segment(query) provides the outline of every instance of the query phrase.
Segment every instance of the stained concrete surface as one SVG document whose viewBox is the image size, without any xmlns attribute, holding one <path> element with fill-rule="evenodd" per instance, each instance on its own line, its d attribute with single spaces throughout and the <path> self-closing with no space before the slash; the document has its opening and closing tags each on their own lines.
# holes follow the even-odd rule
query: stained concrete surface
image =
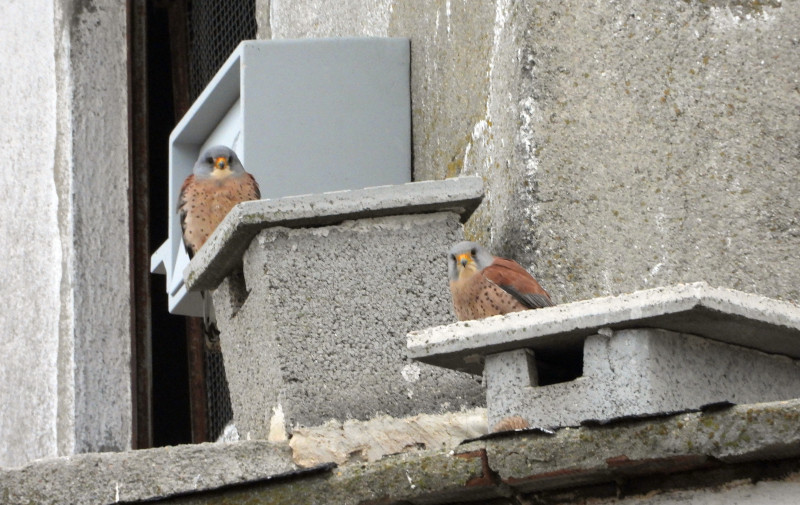
<svg viewBox="0 0 800 505">
<path fill-rule="evenodd" d="M 4 252 L 0 273 L 0 294 L 5 301 L 0 320 L 7 336 L 0 345 L 4 358 L 0 370 L 0 440 L 0 465 L 18 465 L 37 458 L 71 454 L 76 451 L 127 449 L 131 445 L 130 301 L 128 189 L 128 134 L 126 5 L 106 0 L 80 1 L 38 1 L 0 3 L 3 42 L 0 46 L 0 61 L 8 71 L 1 76 L 3 120 L 0 124 L 0 144 L 8 157 L 0 191 L 0 208 L 6 217 L 0 221 L 0 244 Z"/>
<path fill-rule="evenodd" d="M 590 420 L 602 421 L 629 416 L 641 416 L 695 409 L 711 404 L 726 402 L 738 404 L 794 399 L 800 396 L 800 361 L 783 356 L 768 354 L 691 335 L 650 328 L 625 330 L 587 337 L 583 347 L 583 373 L 575 380 L 540 386 L 536 384 L 535 360 L 526 348 L 487 356 L 484 375 L 487 386 L 487 412 L 489 427 L 510 416 L 520 416 L 531 426 L 550 428 L 561 426 L 575 426 Z"/>
<path fill-rule="evenodd" d="M 267 438 L 295 426 L 318 426 L 329 420 L 368 419 L 379 414 L 401 417 L 422 413 L 436 413 L 483 405 L 485 396 L 478 377 L 413 362 L 406 357 L 405 335 L 411 328 L 454 320 L 444 270 L 446 249 L 463 237 L 459 214 L 450 212 L 359 219 L 331 226 L 300 228 L 271 227 L 259 232 L 243 257 L 244 275 L 242 281 L 229 276 L 213 294 L 236 426 L 243 438 Z"/>
<path fill-rule="evenodd" d="M 457 174 L 478 174 L 486 180 L 486 201 L 467 225 L 467 236 L 488 244 L 496 254 L 511 256 L 530 269 L 559 302 L 702 279 L 711 283 L 788 300 L 800 300 L 800 272 L 794 252 L 800 245 L 798 226 L 800 179 L 800 95 L 798 91 L 800 3 L 794 2 L 715 2 L 675 0 L 645 3 L 631 0 L 599 3 L 498 0 L 479 4 L 462 0 L 409 2 L 363 1 L 335 5 L 317 0 L 282 2 L 261 0 L 256 8 L 271 15 L 259 35 L 279 38 L 360 35 L 411 37 L 415 180 L 438 179 Z"/>
<path fill-rule="evenodd" d="M 504 482 L 512 483 L 521 492 L 549 489 L 572 489 L 581 484 L 588 484 L 651 473 L 665 478 L 669 474 L 710 466 L 717 462 L 730 464 L 796 457 L 800 445 L 797 409 L 799 400 L 736 406 L 717 412 L 680 414 L 632 422 L 622 422 L 602 427 L 565 428 L 553 435 L 532 434 L 513 437 L 487 441 L 486 446 L 489 465 Z M 713 488 L 692 491 L 699 496 L 713 494 Z M 794 489 L 795 478 L 786 483 L 786 489 Z M 573 500 L 581 496 L 581 490 L 570 493 Z"/>
<path fill-rule="evenodd" d="M 73 235 L 70 239 L 74 247 L 71 267 L 74 285 L 74 334 L 62 336 L 74 341 L 74 375 L 62 378 L 74 382 L 74 424 L 75 452 L 114 451 L 129 449 L 132 444 L 133 409 L 131 307 L 129 170 L 127 12 L 126 6 L 112 0 L 75 2 L 71 20 L 70 71 L 72 101 L 69 126 L 72 187 L 71 195 Z"/>
<path fill-rule="evenodd" d="M 72 504 L 106 504 L 122 502 L 143 502 L 174 494 L 200 491 L 247 481 L 254 481 L 296 469 L 291 460 L 291 451 L 287 445 L 278 445 L 263 441 L 243 441 L 235 443 L 186 445 L 128 452 L 84 454 L 38 461 L 13 470 L 0 470 L 0 493 L 3 503 Z"/>
<path fill-rule="evenodd" d="M 302 467 L 311 467 L 331 461 L 341 465 L 350 463 L 373 462 L 390 455 L 423 449 L 452 450 L 465 440 L 472 439 L 488 434 L 486 408 L 474 408 L 469 410 L 439 414 L 423 414 L 401 418 L 385 416 L 377 416 L 366 421 L 347 420 L 343 422 L 332 420 L 318 427 L 296 427 L 289 442 L 295 463 Z"/>
<path fill-rule="evenodd" d="M 551 434 L 536 432 L 513 432 L 467 443 L 455 448 L 415 450 L 369 462 L 358 461 L 312 473 L 267 480 L 267 472 L 281 472 L 284 451 L 267 442 L 242 442 L 108 454 L 81 455 L 34 463 L 21 469 L 0 470 L 0 494 L 11 503 L 48 503 L 103 504 L 117 501 L 178 504 L 237 503 L 327 503 L 348 504 L 368 502 L 452 503 L 487 500 L 508 505 L 525 501 L 559 503 L 649 503 L 706 503 L 795 503 L 800 459 L 800 403 L 791 401 L 736 406 L 713 412 L 692 412 L 609 425 L 561 429 Z"/>
</svg>

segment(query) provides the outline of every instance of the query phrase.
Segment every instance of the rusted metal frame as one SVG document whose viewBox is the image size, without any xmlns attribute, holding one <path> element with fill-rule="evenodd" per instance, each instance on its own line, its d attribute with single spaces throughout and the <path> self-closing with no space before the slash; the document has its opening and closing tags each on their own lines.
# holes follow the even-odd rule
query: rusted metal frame
<svg viewBox="0 0 800 505">
<path fill-rule="evenodd" d="M 152 448 L 153 440 L 152 417 L 152 372 L 150 275 L 149 234 L 149 180 L 147 82 L 147 0 L 128 0 L 126 4 L 127 12 L 128 87 L 129 93 L 128 105 L 129 167 L 129 215 L 131 310 L 131 382 L 133 390 L 132 435 L 132 448 Z"/>
</svg>

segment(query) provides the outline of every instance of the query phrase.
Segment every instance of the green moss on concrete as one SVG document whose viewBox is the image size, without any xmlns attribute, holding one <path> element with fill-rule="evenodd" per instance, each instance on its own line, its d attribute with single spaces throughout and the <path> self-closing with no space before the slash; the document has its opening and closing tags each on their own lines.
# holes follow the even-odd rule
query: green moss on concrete
<svg viewBox="0 0 800 505">
<path fill-rule="evenodd" d="M 557 472 L 587 472 L 601 476 L 611 471 L 624 473 L 624 469 L 614 467 L 608 462 L 621 458 L 634 462 L 658 461 L 660 465 L 671 459 L 682 462 L 688 459 L 699 463 L 709 458 L 734 462 L 756 460 L 771 451 L 783 457 L 800 456 L 800 400 L 732 407 L 718 412 L 679 414 L 662 418 L 620 423 L 599 427 L 566 428 L 558 431 L 555 436 L 536 434 L 517 436 L 512 443 L 507 439 L 491 440 L 486 443 L 490 466 L 504 479 L 526 479 L 532 476 Z"/>
<path fill-rule="evenodd" d="M 709 465 L 723 466 L 728 463 L 751 463 L 782 458 L 800 458 L 800 400 L 738 406 L 715 412 L 696 412 L 593 427 L 564 428 L 551 435 L 535 433 L 515 433 L 462 445 L 455 452 L 440 450 L 416 451 L 388 457 L 374 463 L 352 463 L 327 471 L 272 480 L 257 477 L 240 485 L 197 492 L 185 468 L 178 465 L 156 465 L 162 475 L 174 475 L 185 480 L 185 488 L 171 487 L 172 498 L 159 498 L 153 489 L 142 495 L 143 500 L 187 505 L 214 504 L 243 505 L 397 503 L 407 502 L 442 503 L 479 500 L 508 495 L 510 491 L 529 493 L 541 490 L 573 490 L 578 486 L 648 475 L 699 470 Z M 110 503 L 114 482 L 124 491 L 136 483 L 153 483 L 138 473 L 122 472 L 125 461 L 133 455 L 146 463 L 147 458 L 164 450 L 117 455 L 85 456 L 76 459 L 85 463 L 78 474 L 58 467 L 72 468 L 69 460 L 56 460 L 45 464 L 50 484 L 50 493 L 39 493 L 44 480 L 36 475 L 30 480 L 28 493 L 20 494 L 13 472 L 0 473 L 0 495 L 5 502 L 78 503 Z M 58 482 L 58 475 L 67 475 L 70 482 L 95 482 L 97 493 Z M 180 451 L 208 451 L 223 454 L 226 447 L 208 444 L 204 447 L 188 447 Z M 121 472 L 109 486 L 103 484 L 103 473 L 114 467 Z M 234 465 L 239 464 L 238 457 L 217 463 Z"/>
</svg>

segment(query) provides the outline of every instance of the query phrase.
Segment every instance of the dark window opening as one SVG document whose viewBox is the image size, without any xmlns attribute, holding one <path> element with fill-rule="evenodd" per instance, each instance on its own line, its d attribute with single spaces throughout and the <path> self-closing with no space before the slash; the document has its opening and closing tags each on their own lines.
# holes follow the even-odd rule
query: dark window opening
<svg viewBox="0 0 800 505">
<path fill-rule="evenodd" d="M 169 314 L 167 308 L 166 277 L 162 275 L 151 275 L 152 323 L 152 346 L 153 404 L 152 408 L 153 446 L 164 446 L 191 442 L 188 369 L 185 318 Z M 147 34 L 147 65 L 149 161 L 150 191 L 149 247 L 151 255 L 168 237 L 168 221 L 165 217 L 175 209 L 168 209 L 168 139 L 171 131 L 176 123 L 172 81 L 172 61 L 170 53 L 169 22 L 167 11 L 148 5 Z"/>
<path fill-rule="evenodd" d="M 164 275 L 149 275 L 149 257 L 167 238 L 168 216 L 176 210 L 168 208 L 168 139 L 173 128 L 240 41 L 256 37 L 255 0 L 128 0 L 130 26 L 131 152 L 132 182 L 131 200 L 134 313 L 132 317 L 135 388 L 134 447 L 139 448 L 215 440 L 233 416 L 218 342 L 203 333 L 199 319 L 168 314 Z"/>
</svg>

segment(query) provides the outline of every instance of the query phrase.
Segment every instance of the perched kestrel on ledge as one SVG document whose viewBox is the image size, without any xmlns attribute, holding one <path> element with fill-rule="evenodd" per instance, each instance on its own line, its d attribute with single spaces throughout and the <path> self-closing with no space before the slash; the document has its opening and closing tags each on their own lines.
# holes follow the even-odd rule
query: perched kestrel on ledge
<svg viewBox="0 0 800 505">
<path fill-rule="evenodd" d="M 494 256 L 483 247 L 475 242 L 461 242 L 452 247 L 448 255 L 449 277 L 454 309 L 459 320 L 479 319 L 495 315 L 545 307 L 553 305 L 549 295 L 529 273 L 515 261 Z"/>
<path fill-rule="evenodd" d="M 224 146 L 212 146 L 201 154 L 193 168 L 193 173 L 186 178 L 180 190 L 178 207 L 183 235 L 183 241 L 189 256 L 193 257 L 232 208 L 240 202 L 259 199 L 260 195 L 259 187 L 253 176 L 245 171 L 234 151 Z"/>
</svg>

